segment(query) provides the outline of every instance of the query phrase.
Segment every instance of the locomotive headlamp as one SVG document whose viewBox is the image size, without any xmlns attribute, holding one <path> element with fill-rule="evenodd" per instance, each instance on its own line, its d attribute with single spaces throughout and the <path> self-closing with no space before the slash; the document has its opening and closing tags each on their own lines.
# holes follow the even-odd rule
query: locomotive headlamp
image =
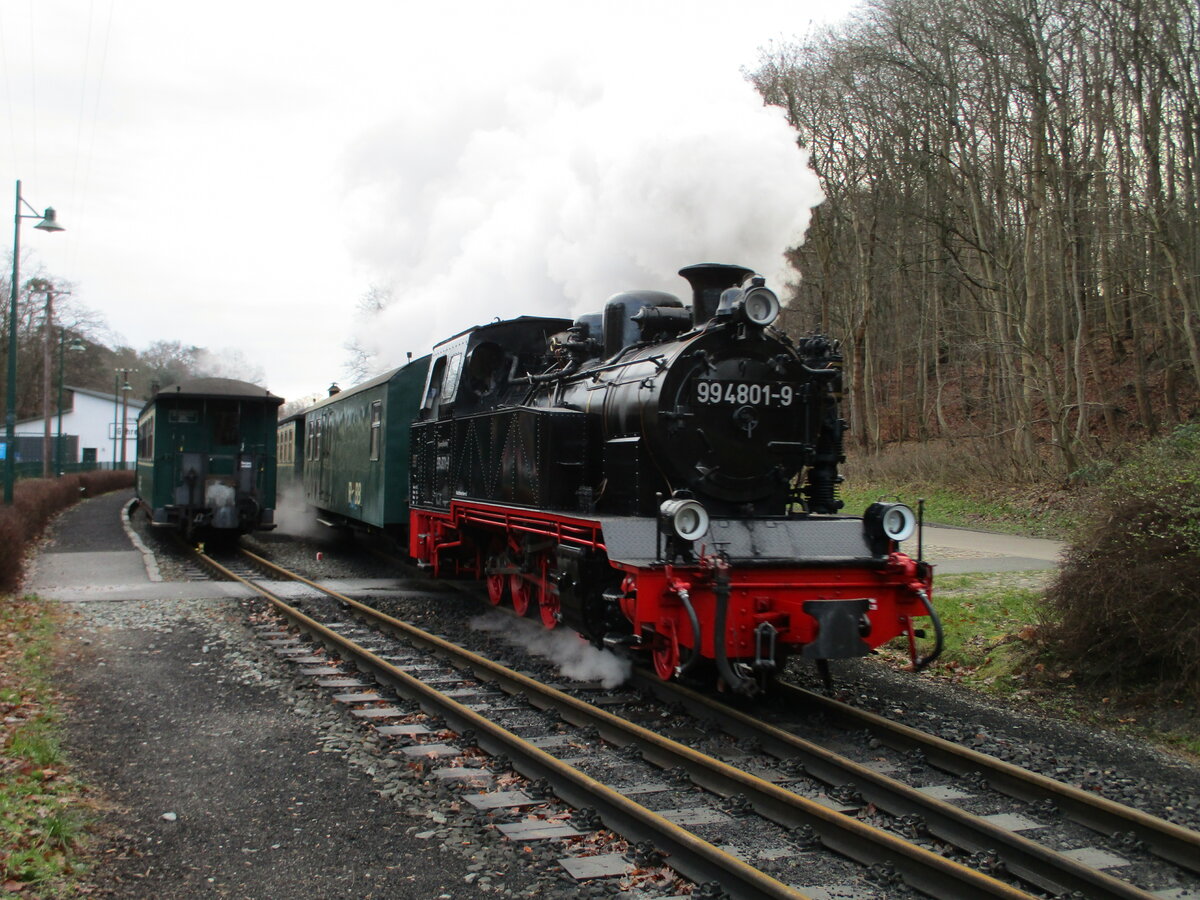
<svg viewBox="0 0 1200 900">
<path fill-rule="evenodd" d="M 743 307 L 746 318 L 752 323 L 761 327 L 767 326 L 773 323 L 781 312 L 781 305 L 775 293 L 767 288 L 755 286 L 747 292 L 743 303 Z"/>
<path fill-rule="evenodd" d="M 877 538 L 881 537 L 891 541 L 903 541 L 912 535 L 916 527 L 916 517 L 911 508 L 901 503 L 888 503 L 876 502 L 868 508 L 863 518 L 864 526 L 870 536 Z"/>
<path fill-rule="evenodd" d="M 662 503 L 659 512 L 660 529 L 667 534 L 672 534 L 684 540 L 693 541 L 704 535 L 709 530 L 709 516 L 703 505 L 693 499 L 673 497 Z"/>
</svg>

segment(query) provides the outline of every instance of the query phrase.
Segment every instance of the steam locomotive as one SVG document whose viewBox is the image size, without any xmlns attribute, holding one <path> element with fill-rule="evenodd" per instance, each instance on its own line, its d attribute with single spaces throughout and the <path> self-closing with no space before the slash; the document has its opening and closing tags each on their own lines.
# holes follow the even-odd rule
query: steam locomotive
<svg viewBox="0 0 1200 900">
<path fill-rule="evenodd" d="M 328 521 L 361 522 L 406 533 L 410 555 L 437 576 L 468 576 L 485 580 L 490 601 L 539 618 L 546 627 L 570 626 L 595 643 L 646 655 L 662 679 L 689 674 L 715 678 L 727 690 L 751 695 L 767 684 L 791 654 L 814 661 L 828 675 L 828 660 L 858 656 L 905 635 L 915 665 L 925 665 L 940 651 L 940 632 L 930 600 L 932 568 L 898 550 L 918 525 L 909 507 L 876 503 L 861 517 L 842 516 L 837 491 L 845 425 L 839 414 L 841 359 L 835 342 L 816 334 L 794 342 L 773 327 L 781 305 L 762 278 L 740 266 L 704 264 L 680 270 L 693 289 L 690 308 L 672 294 L 650 291 L 618 293 L 600 313 L 575 320 L 528 316 L 471 328 L 438 344 L 429 356 L 327 400 L 306 413 L 306 498 Z M 922 659 L 917 652 L 920 616 L 935 624 L 936 647 Z"/>
</svg>

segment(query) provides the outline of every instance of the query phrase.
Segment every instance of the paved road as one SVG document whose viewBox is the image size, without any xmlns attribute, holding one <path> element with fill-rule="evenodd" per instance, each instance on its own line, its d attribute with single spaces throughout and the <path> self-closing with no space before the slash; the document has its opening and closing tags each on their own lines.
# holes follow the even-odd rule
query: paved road
<svg viewBox="0 0 1200 900">
<path fill-rule="evenodd" d="M 44 598 L 71 602 L 97 600 L 196 599 L 244 596 L 246 592 L 230 584 L 218 582 L 164 582 L 159 579 L 153 556 L 129 528 L 121 512 L 134 497 L 132 489 L 114 492 L 84 501 L 67 511 L 55 521 L 49 541 L 38 554 L 25 589 Z"/>
<path fill-rule="evenodd" d="M 935 526 L 926 526 L 924 536 L 924 556 L 936 565 L 935 573 L 950 574 L 1054 569 L 1065 546 L 1062 542 L 1044 539 Z M 911 554 L 918 552 L 915 538 L 905 542 L 904 549 Z"/>
</svg>

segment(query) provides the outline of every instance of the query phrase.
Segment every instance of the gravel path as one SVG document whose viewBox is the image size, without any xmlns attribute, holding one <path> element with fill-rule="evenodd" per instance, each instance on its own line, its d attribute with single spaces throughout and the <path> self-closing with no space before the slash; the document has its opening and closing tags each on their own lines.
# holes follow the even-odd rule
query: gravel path
<svg viewBox="0 0 1200 900">
<path fill-rule="evenodd" d="M 166 601 L 155 604 L 88 603 L 66 635 L 68 688 L 74 696 L 68 751 L 90 782 L 102 786 L 113 805 L 106 816 L 100 857 L 113 861 L 97 874 L 102 897 L 421 897 L 456 896 L 467 861 L 434 842 L 412 840 L 410 833 L 429 827 L 424 817 L 409 815 L 379 796 L 360 766 L 346 766 L 345 753 L 313 727 L 316 710 L 280 702 L 280 686 L 240 655 L 236 633 L 228 643 L 220 634 L 236 628 L 226 602 Z"/>
</svg>

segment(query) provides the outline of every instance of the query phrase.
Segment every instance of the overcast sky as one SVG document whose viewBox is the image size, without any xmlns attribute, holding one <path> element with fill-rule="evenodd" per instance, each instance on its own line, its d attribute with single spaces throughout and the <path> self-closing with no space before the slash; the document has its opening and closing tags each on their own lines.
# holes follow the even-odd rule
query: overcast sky
<svg viewBox="0 0 1200 900">
<path fill-rule="evenodd" d="M 377 371 L 427 351 L 430 341 L 484 320 L 532 313 L 568 315 L 600 308 L 608 295 L 628 287 L 687 291 L 676 269 L 700 261 L 736 262 L 773 275 L 784 248 L 799 241 L 820 191 L 778 110 L 764 110 L 739 70 L 755 66 L 759 47 L 841 19 L 853 5 L 843 0 L 655 0 L 588 2 L 354 2 L 344 4 L 210 0 L 202 5 L 144 0 L 4 0 L 0 5 L 0 60 L 4 101 L 0 109 L 0 191 L 22 179 L 24 197 L 39 210 L 53 205 L 67 231 L 52 236 L 23 226 L 22 244 L 29 263 L 73 284 L 75 299 L 100 313 L 120 340 L 139 349 L 163 339 L 239 354 L 262 368 L 268 388 L 290 399 L 342 382 L 350 340 L 370 352 Z M 357 308 L 370 290 L 385 300 L 383 310 L 364 318 Z"/>
</svg>

